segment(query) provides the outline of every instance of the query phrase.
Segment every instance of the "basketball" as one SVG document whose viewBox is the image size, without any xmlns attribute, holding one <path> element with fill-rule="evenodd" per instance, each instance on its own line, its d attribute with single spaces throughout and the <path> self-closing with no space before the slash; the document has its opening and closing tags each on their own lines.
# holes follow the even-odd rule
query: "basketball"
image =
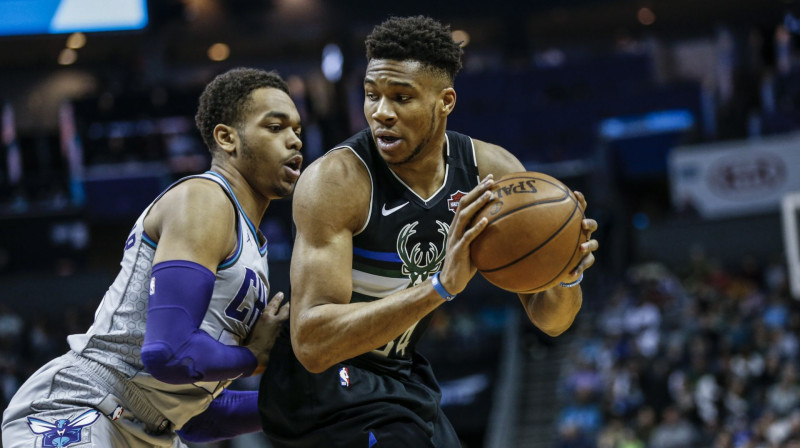
<svg viewBox="0 0 800 448">
<path fill-rule="evenodd" d="M 521 172 L 504 176 L 496 180 L 492 188 L 493 198 L 476 214 L 473 223 L 486 216 L 488 224 L 484 230 L 471 244 L 470 255 L 479 272 L 491 283 L 508 291 L 530 293 L 541 291 L 554 286 L 564 274 L 577 266 L 581 258 L 579 245 L 588 239 L 582 228 L 583 210 L 571 190 L 558 180 L 548 175 L 536 172 Z"/>
</svg>

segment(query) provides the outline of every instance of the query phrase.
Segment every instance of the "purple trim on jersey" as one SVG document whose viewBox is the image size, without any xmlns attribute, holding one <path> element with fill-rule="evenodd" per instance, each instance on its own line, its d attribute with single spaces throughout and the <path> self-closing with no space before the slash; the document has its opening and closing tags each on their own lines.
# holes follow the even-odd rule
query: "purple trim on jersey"
<svg viewBox="0 0 800 448">
<path fill-rule="evenodd" d="M 265 234 L 264 237 L 264 243 L 259 246 L 259 252 L 262 256 L 263 255 L 267 252 L 268 244 L 268 240 Z"/>
<path fill-rule="evenodd" d="M 239 258 L 242 252 L 243 244 L 243 237 L 238 221 L 238 215 L 237 218 L 236 226 L 237 234 L 237 244 L 235 252 L 230 257 L 226 258 L 223 262 L 218 265 L 217 269 L 220 270 L 225 269 L 233 265 Z"/>
<path fill-rule="evenodd" d="M 153 265 L 148 304 L 146 331 L 141 352 L 141 359 L 147 371 L 157 379 L 170 384 L 186 384 L 201 381 L 221 381 L 251 374 L 257 365 L 257 360 L 249 349 L 238 346 L 229 346 L 216 340 L 199 328 L 207 311 L 214 288 L 215 276 L 208 268 L 190 261 L 172 260 Z"/>
<path fill-rule="evenodd" d="M 220 395 L 210 403 L 209 407 L 202 413 L 192 418 L 177 432 L 184 440 L 194 443 L 208 443 L 232 438 L 242 434 L 262 431 L 262 427 L 258 412 L 257 400 L 258 392 L 254 390 L 250 391 L 235 391 L 226 389 L 222 391 Z"/>
<path fill-rule="evenodd" d="M 157 248 L 157 244 L 143 229 L 142 234 L 142 241 L 152 248 L 154 249 Z"/>
<path fill-rule="evenodd" d="M 235 206 L 236 210 L 241 211 L 239 203 L 230 186 L 222 176 L 212 171 L 208 171 L 203 174 L 211 174 L 213 179 L 202 175 L 193 175 L 182 178 L 172 183 L 153 200 L 152 204 L 154 204 L 171 189 L 177 185 L 189 179 L 205 179 L 216 183 L 224 190 Z M 219 270 L 228 268 L 236 262 L 241 254 L 242 248 L 243 236 L 239 225 L 237 213 L 236 221 L 237 247 L 235 253 L 224 260 L 217 268 Z M 157 243 L 143 230 L 142 234 L 144 242 L 154 249 L 157 247 Z M 266 242 L 261 253 L 263 255 L 266 248 Z M 242 213 L 250 226 L 249 220 L 246 215 Z M 222 183 L 215 181 L 214 178 L 220 180 Z"/>
</svg>

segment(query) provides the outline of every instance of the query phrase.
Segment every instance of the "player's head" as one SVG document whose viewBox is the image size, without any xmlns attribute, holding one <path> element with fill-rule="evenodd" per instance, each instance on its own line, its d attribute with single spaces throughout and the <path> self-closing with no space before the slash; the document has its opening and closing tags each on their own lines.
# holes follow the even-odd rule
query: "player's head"
<svg viewBox="0 0 800 448">
<path fill-rule="evenodd" d="M 431 18 L 419 15 L 412 17 L 392 17 L 374 28 L 365 40 L 367 60 L 380 59 L 386 59 L 400 61 L 416 61 L 422 64 L 425 69 L 433 71 L 449 80 L 452 87 L 456 74 L 462 69 L 461 58 L 463 51 L 459 43 L 453 40 L 450 27 Z"/>
<path fill-rule="evenodd" d="M 218 124 L 222 124 L 237 128 L 242 124 L 244 117 L 252 103 L 251 93 L 256 89 L 265 88 L 274 88 L 282 91 L 288 95 L 288 84 L 275 72 L 249 68 L 236 68 L 217 76 L 206 86 L 200 97 L 198 109 L 195 119 L 198 128 L 205 144 L 213 156 L 219 147 L 214 135 L 214 129 Z"/>
<path fill-rule="evenodd" d="M 302 159 L 299 153 L 302 144 L 299 138 L 300 128 L 300 117 L 295 105 L 289 95 L 287 83 L 275 72 L 249 68 L 235 68 L 218 76 L 208 84 L 200 97 L 196 123 L 204 141 L 212 154 L 212 165 L 226 163 L 243 175 L 253 188 L 267 198 L 277 198 L 290 194 L 298 177 Z"/>
<path fill-rule="evenodd" d="M 414 17 L 393 17 L 375 27 L 365 40 L 368 63 L 364 81 L 365 95 L 364 112 L 380 154 L 389 165 L 402 165 L 418 158 L 420 154 L 426 155 L 440 150 L 445 138 L 446 118 L 455 106 L 456 95 L 453 86 L 454 77 L 461 68 L 462 48 L 453 40 L 449 27 L 428 17 L 418 16 Z"/>
</svg>

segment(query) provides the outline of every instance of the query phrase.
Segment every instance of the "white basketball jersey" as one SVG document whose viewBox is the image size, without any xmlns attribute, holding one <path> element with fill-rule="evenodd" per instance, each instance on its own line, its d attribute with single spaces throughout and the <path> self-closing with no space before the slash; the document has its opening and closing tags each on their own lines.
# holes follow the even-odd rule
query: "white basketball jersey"
<svg viewBox="0 0 800 448">
<path fill-rule="evenodd" d="M 153 204 L 165 193 L 163 193 L 145 209 L 136 222 L 126 242 L 120 272 L 106 293 L 96 312 L 94 323 L 85 334 L 72 335 L 67 338 L 71 349 L 83 356 L 119 372 L 121 376 L 129 381 L 128 387 L 139 387 L 157 409 L 178 428 L 195 415 L 205 410 L 208 405 L 232 380 L 179 385 L 168 384 L 157 380 L 145 371 L 140 355 L 145 331 L 153 259 L 156 245 L 143 230 L 143 222 Z M 237 214 L 236 230 L 238 238 L 235 253 L 218 266 L 211 301 L 200 328 L 217 340 L 229 345 L 240 345 L 245 341 L 267 302 L 269 290 L 266 240 L 244 213 L 228 182 L 218 174 L 210 171 L 200 175 L 186 177 L 174 183 L 165 192 L 184 181 L 195 178 L 202 178 L 218 183 L 226 192 L 235 206 Z"/>
</svg>

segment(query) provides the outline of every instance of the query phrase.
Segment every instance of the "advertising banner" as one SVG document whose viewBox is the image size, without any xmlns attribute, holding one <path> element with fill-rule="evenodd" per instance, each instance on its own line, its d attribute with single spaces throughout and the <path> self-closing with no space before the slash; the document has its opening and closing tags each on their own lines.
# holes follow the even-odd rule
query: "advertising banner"
<svg viewBox="0 0 800 448">
<path fill-rule="evenodd" d="M 669 156 L 669 172 L 673 206 L 680 211 L 694 210 L 705 218 L 722 218 L 780 211 L 781 198 L 787 193 L 800 190 L 800 132 L 773 137 L 763 137 L 758 139 L 679 147 L 674 149 Z"/>
</svg>

